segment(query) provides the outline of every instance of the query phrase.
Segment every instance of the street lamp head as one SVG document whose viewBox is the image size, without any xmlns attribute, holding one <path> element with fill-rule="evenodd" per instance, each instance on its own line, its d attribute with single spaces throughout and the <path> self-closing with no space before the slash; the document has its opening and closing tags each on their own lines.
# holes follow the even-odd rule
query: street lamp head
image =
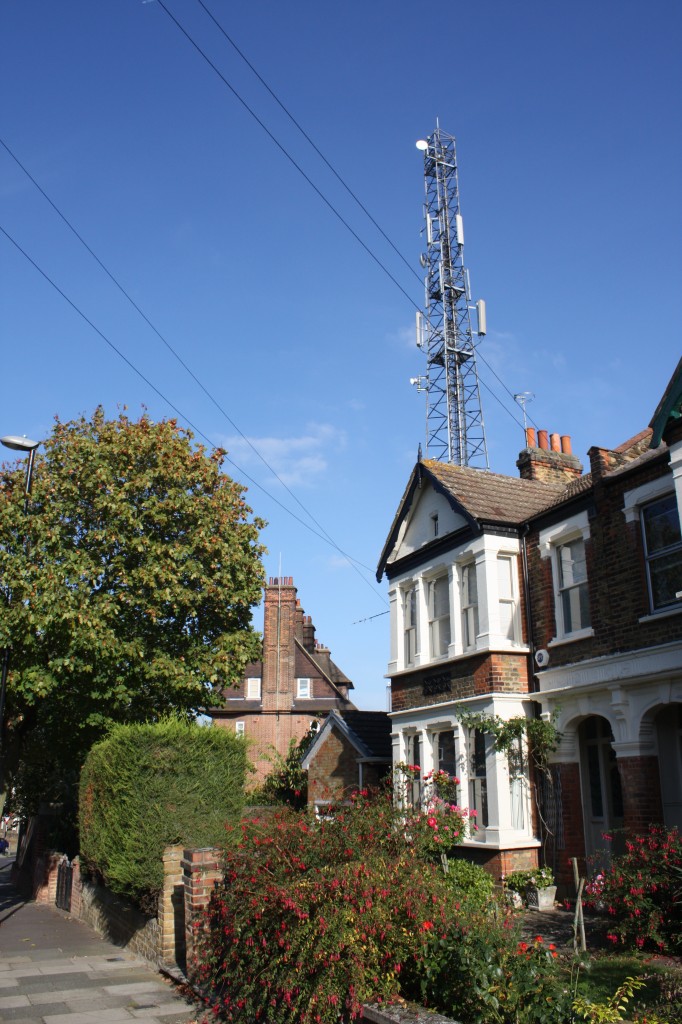
<svg viewBox="0 0 682 1024">
<path fill-rule="evenodd" d="M 9 435 L 4 437 L 0 438 L 0 443 L 6 447 L 13 450 L 28 452 L 34 451 L 42 442 L 40 441 L 34 441 L 24 436 Z"/>
</svg>

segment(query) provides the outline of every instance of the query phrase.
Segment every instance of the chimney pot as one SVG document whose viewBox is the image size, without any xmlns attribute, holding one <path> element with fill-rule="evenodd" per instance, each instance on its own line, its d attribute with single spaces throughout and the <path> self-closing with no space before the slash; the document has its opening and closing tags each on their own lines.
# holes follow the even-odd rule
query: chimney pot
<svg viewBox="0 0 682 1024">
<path fill-rule="evenodd" d="M 558 433 L 552 433 L 550 436 L 550 446 L 552 451 L 559 452 L 561 449 L 560 437 Z"/>
<path fill-rule="evenodd" d="M 570 455 L 572 452 L 571 437 L 568 435 L 561 435 L 561 449 L 562 453 Z"/>
<path fill-rule="evenodd" d="M 538 430 L 538 447 L 543 450 L 548 450 L 548 434 L 547 430 Z"/>
<path fill-rule="evenodd" d="M 531 448 L 536 448 L 536 436 L 535 429 L 531 427 L 527 427 L 525 432 L 526 434 L 526 447 Z"/>
</svg>

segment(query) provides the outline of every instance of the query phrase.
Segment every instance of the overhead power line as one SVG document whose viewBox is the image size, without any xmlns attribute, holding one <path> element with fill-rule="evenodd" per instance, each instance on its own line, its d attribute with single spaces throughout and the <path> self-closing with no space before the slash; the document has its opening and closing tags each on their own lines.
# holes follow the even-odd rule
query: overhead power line
<svg viewBox="0 0 682 1024">
<path fill-rule="evenodd" d="M 199 54 L 217 75 L 238 101 L 268 136 L 274 144 L 299 173 L 333 214 L 351 234 L 364 250 L 415 308 L 419 308 L 411 297 L 388 269 L 357 233 L 343 216 L 312 180 L 285 147 L 274 135 L 228 80 L 191 35 L 169 10 L 163 0 L 156 0 L 157 6 L 161 8 Z"/>
<path fill-rule="evenodd" d="M 275 92 L 202 0 L 196 0 L 223 36 L 229 43 L 298 130 L 351 197 L 367 217 L 411 273 L 415 276 L 421 287 L 424 282 L 413 266 L 398 248 L 357 195 L 350 187 L 328 159 L 321 151 L 314 141 Z"/>
<path fill-rule="evenodd" d="M 422 312 L 421 308 L 402 286 L 379 258 L 364 241 L 272 132 L 220 70 L 188 31 L 168 8 L 163 0 L 156 0 L 157 6 L 161 8 L 182 34 L 274 144 L 299 173 L 329 209 L 405 297 L 415 311 Z M 197 1 L 223 35 L 231 44 L 283 110 L 348 191 L 422 285 L 422 280 L 411 265 L 393 244 L 372 216 L 327 160 L 312 140 L 219 23 L 201 0 Z M 501 380 L 486 360 L 480 357 L 513 400 L 513 393 Z M 517 423 L 521 422 L 495 396 L 505 410 Z M 527 416 L 533 424 L 532 417 Z"/>
<path fill-rule="evenodd" d="M 374 572 L 370 568 L 345 554 L 315 517 L 283 480 L 251 440 L 238 426 L 225 409 L 197 376 L 115 276 L 104 263 L 70 221 L 45 191 L 4 140 L 0 137 L 0 144 L 21 169 L 65 224 L 117 288 L 197 385 L 201 390 L 282 486 L 339 553 L 346 558 L 357 573 L 356 563 L 368 572 Z"/>
<path fill-rule="evenodd" d="M 68 304 L 88 325 L 128 366 L 165 403 L 184 420 L 197 435 L 206 441 L 210 447 L 214 447 L 212 440 L 127 357 L 94 323 L 39 265 L 1 224 L 0 231 L 9 241 Z M 311 533 L 331 546 L 355 568 L 355 563 L 362 565 L 341 549 L 332 539 L 316 530 L 280 501 L 246 472 L 226 453 L 225 458 L 240 474 L 273 501 L 284 511 Z M 365 577 L 359 574 L 364 583 L 386 604 L 386 600 Z"/>
</svg>

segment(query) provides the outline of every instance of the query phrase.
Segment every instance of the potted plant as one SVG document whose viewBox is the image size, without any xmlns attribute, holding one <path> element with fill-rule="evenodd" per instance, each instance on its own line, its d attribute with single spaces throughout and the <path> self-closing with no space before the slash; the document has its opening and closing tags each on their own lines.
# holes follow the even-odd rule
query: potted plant
<svg viewBox="0 0 682 1024">
<path fill-rule="evenodd" d="M 533 869 L 514 872 L 506 876 L 503 880 L 506 889 L 524 900 L 529 909 L 548 910 L 553 908 L 556 895 L 556 887 L 551 869 L 547 865 Z"/>
</svg>

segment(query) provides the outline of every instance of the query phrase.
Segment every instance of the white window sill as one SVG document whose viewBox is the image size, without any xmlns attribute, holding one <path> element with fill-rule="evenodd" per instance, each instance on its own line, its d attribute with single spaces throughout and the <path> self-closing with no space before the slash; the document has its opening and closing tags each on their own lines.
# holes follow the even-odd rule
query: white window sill
<svg viewBox="0 0 682 1024">
<path fill-rule="evenodd" d="M 530 653 L 530 649 L 526 644 L 511 645 L 494 644 L 490 646 L 468 649 L 453 655 L 443 656 L 436 659 L 398 668 L 390 665 L 386 678 L 392 678 L 421 670 L 425 670 L 461 661 L 478 655 L 501 654 L 515 654 L 522 655 Z"/>
<path fill-rule="evenodd" d="M 579 630 L 561 637 L 554 638 L 548 642 L 548 647 L 554 647 L 560 645 L 574 642 L 593 637 L 594 635 L 594 628 L 586 628 L 588 629 Z"/>
<path fill-rule="evenodd" d="M 639 618 L 638 623 L 643 624 L 671 617 L 682 614 L 682 605 L 676 608 L 671 608 L 650 614 Z"/>
<path fill-rule="evenodd" d="M 520 836 L 503 842 L 497 841 L 492 841 L 484 839 L 480 840 L 469 838 L 464 840 L 460 846 L 471 849 L 480 849 L 482 848 L 500 850 L 505 849 L 515 849 L 538 848 L 542 845 L 540 840 L 533 836 Z"/>
</svg>

